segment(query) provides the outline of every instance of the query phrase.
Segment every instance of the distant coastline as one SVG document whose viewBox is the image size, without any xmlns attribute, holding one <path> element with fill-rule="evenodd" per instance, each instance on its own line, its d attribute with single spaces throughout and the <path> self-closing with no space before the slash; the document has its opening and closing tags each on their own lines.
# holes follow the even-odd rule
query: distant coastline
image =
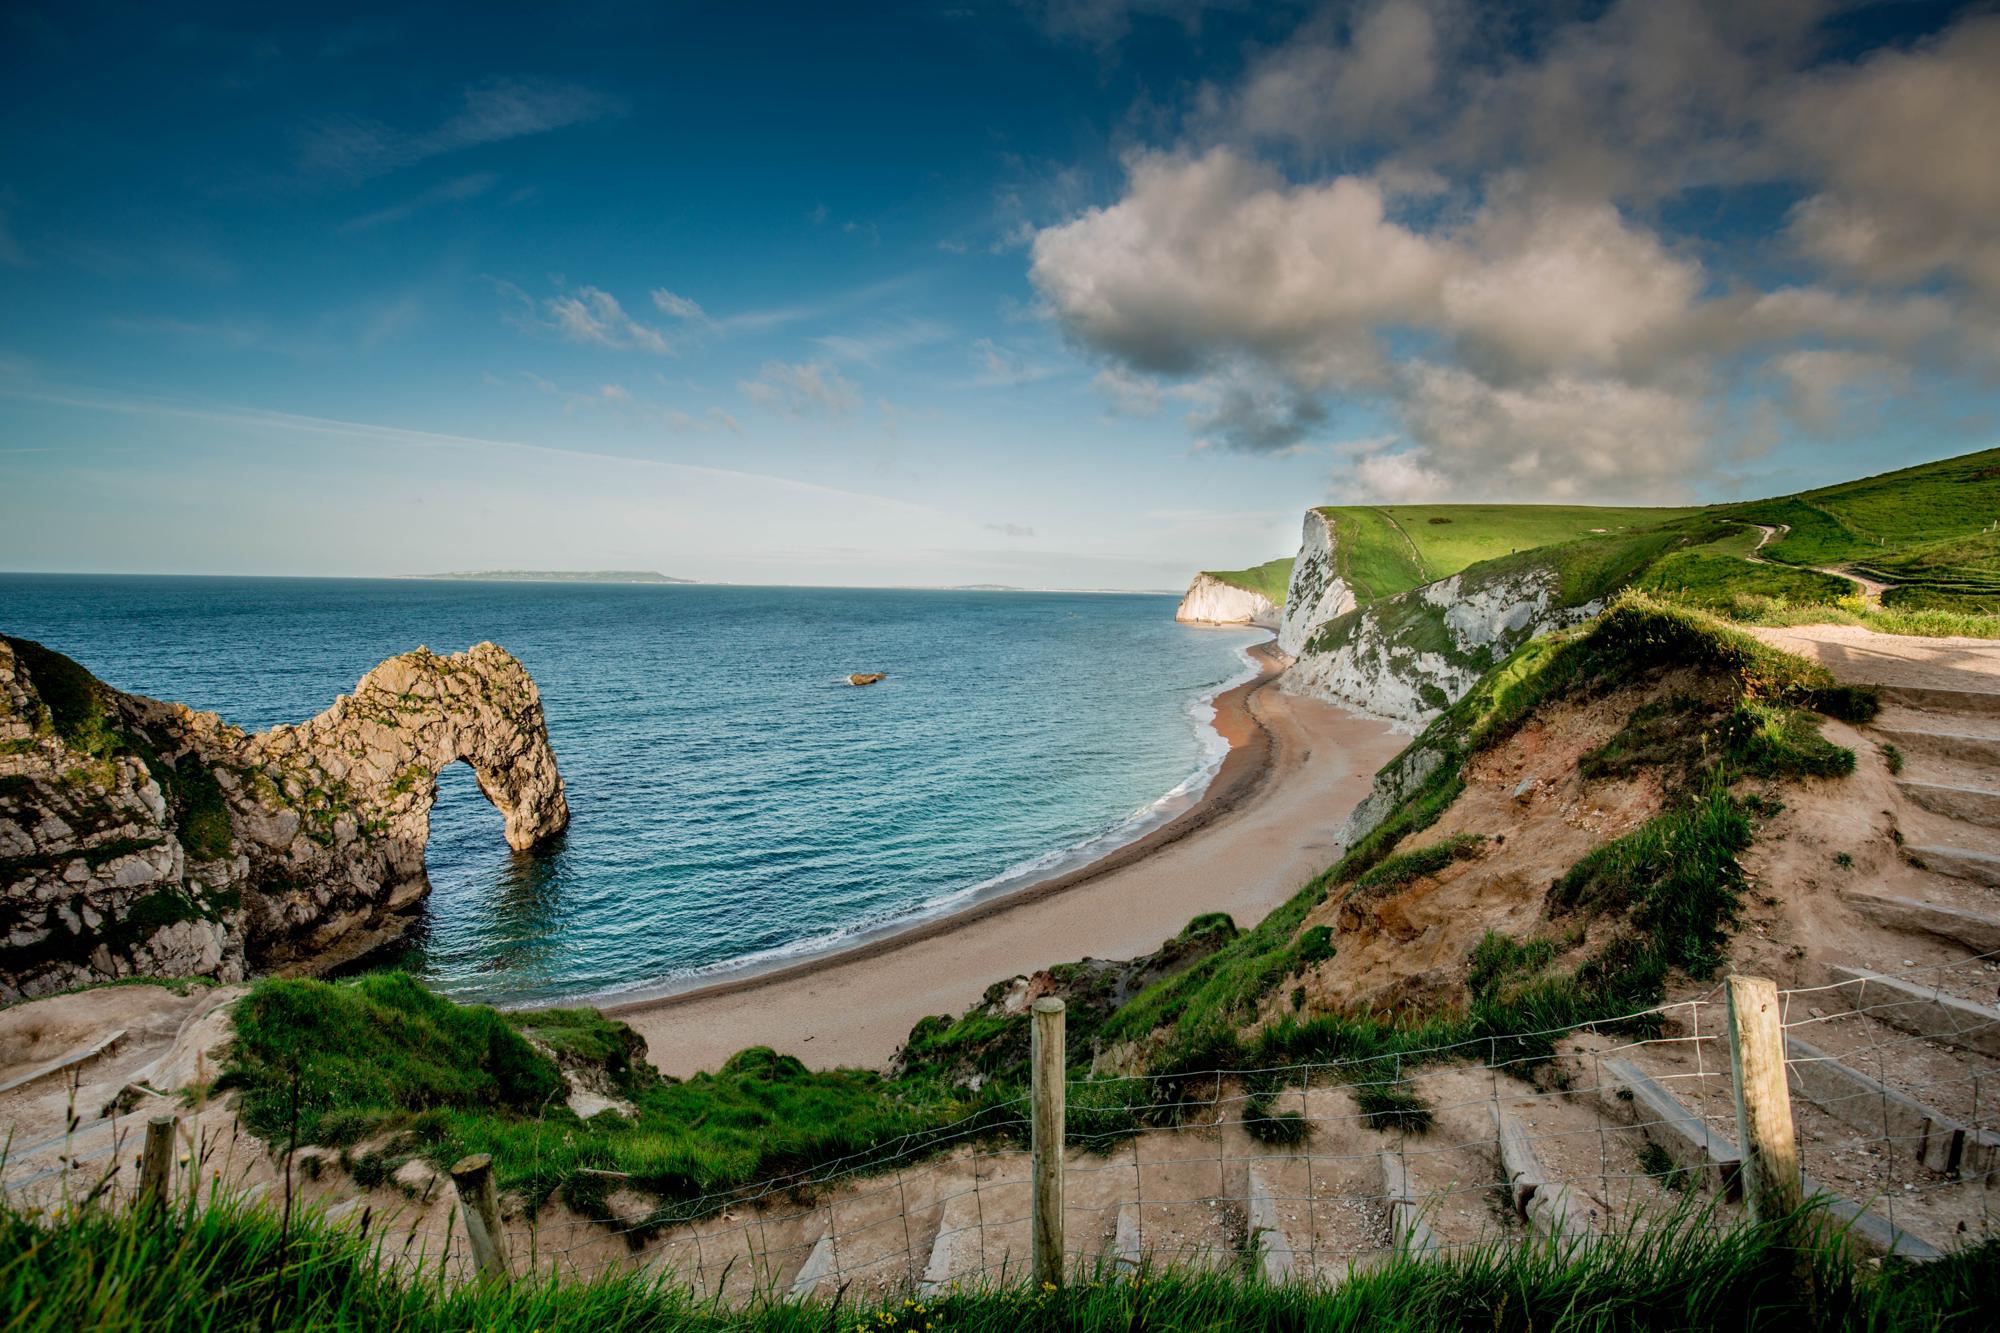
<svg viewBox="0 0 2000 1333">
<path fill-rule="evenodd" d="M 631 570 L 575 571 L 521 570 L 492 570 L 437 573 L 407 576 L 414 579 L 431 580 L 509 582 L 546 582 L 612 584 L 693 584 L 696 580 L 667 576 L 654 571 Z"/>
</svg>

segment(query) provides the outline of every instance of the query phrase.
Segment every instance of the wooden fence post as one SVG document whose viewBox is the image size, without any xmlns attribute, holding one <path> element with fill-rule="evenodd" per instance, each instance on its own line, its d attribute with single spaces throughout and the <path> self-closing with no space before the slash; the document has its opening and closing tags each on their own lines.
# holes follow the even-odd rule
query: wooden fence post
<svg viewBox="0 0 2000 1333">
<path fill-rule="evenodd" d="M 169 1201 L 171 1173 L 177 1118 L 171 1114 L 153 1116 L 148 1121 L 143 1145 L 138 1186 L 138 1206 L 142 1211 L 157 1212 Z"/>
<path fill-rule="evenodd" d="M 1031 1243 L 1034 1282 L 1039 1286 L 1062 1283 L 1065 1274 L 1063 1181 L 1066 1099 L 1066 1049 L 1065 1003 L 1059 998 L 1041 997 L 1032 1006 L 1031 1048 L 1032 1134 L 1032 1194 Z"/>
<path fill-rule="evenodd" d="M 478 1273 L 484 1278 L 505 1279 L 509 1273 L 497 1193 L 492 1174 L 492 1157 L 487 1154 L 473 1154 L 462 1159 L 449 1169 L 460 1204 L 468 1239 Z"/>
<path fill-rule="evenodd" d="M 1788 1091 L 1780 1002 L 1775 982 L 1768 979 L 1733 975 L 1727 979 L 1727 1011 L 1744 1195 L 1752 1221 L 1767 1222 L 1793 1214 L 1803 1204 L 1803 1187 Z"/>
</svg>

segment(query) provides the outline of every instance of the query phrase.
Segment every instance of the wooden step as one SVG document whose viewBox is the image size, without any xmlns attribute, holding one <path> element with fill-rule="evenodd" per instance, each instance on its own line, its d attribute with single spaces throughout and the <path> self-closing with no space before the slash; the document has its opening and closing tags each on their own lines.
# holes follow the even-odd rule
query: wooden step
<svg viewBox="0 0 2000 1333">
<path fill-rule="evenodd" d="M 1877 688 L 1884 704 L 1916 709 L 1933 714 L 1960 714 L 1977 716 L 2000 717 L 2000 692 L 1957 690 L 1940 688 L 1884 685 Z"/>
<path fill-rule="evenodd" d="M 1922 808 L 1945 817 L 1986 828 L 2000 829 L 2000 790 L 1901 779 L 1896 782 L 1899 790 L 1915 804 Z"/>
<path fill-rule="evenodd" d="M 1908 855 L 1919 860 L 1926 869 L 1949 876 L 2000 888 L 2000 855 L 1970 849 L 1933 845 L 1909 845 L 1904 849 Z"/>
<path fill-rule="evenodd" d="M 1872 733 L 1880 740 L 1892 744 L 1910 761 L 1936 760 L 1980 766 L 2000 772 L 2000 736 L 1973 734 L 1950 729 L 1941 718 L 1934 727 L 1916 728 L 1876 726 Z"/>
<path fill-rule="evenodd" d="M 1246 1202 L 1249 1248 L 1256 1259 L 1259 1271 L 1266 1281 L 1279 1284 L 1288 1282 L 1293 1279 L 1296 1250 L 1282 1223 L 1269 1182 L 1259 1164 L 1253 1163 L 1247 1169 L 1247 1189 Z"/>
<path fill-rule="evenodd" d="M 1702 1176 L 1727 1199 L 1741 1198 L 1740 1155 L 1732 1139 L 1713 1130 L 1669 1091 L 1630 1061 L 1620 1058 L 1604 1058 L 1601 1066 L 1608 1086 L 1599 1090 L 1607 1106 L 1616 1109 L 1618 1103 L 1610 1094 L 1620 1087 L 1630 1093 L 1632 1114 L 1642 1135 L 1665 1151 L 1678 1165 Z"/>
<path fill-rule="evenodd" d="M 1930 935 L 1962 946 L 1976 954 L 2000 952 L 2000 919 L 1962 908 L 1905 897 L 1842 889 L 1840 896 L 1866 919 L 1893 930 Z"/>
<path fill-rule="evenodd" d="M 1605 1059 L 1602 1064 L 1607 1076 L 1625 1083 L 1633 1092 L 1634 1102 L 1650 1110 L 1659 1109 L 1661 1128 L 1678 1141 L 1680 1151 L 1691 1156 L 1698 1147 L 1710 1157 L 1713 1169 L 1740 1180 L 1741 1159 L 1735 1138 L 1712 1130 L 1672 1094 L 1627 1060 Z M 1802 1185 L 1807 1198 L 1817 1201 L 1848 1230 L 1849 1236 L 1862 1247 L 1876 1254 L 1892 1254 L 1916 1260 L 1941 1258 L 1941 1252 L 1923 1239 L 1901 1229 L 1882 1216 L 1802 1174 Z M 1676 1147 L 1662 1143 L 1671 1156 Z"/>
<path fill-rule="evenodd" d="M 1587 1239 L 1593 1234 L 1584 1209 L 1577 1201 L 1571 1184 L 1549 1182 L 1529 1136 L 1516 1118 L 1506 1113 L 1496 1103 L 1493 1112 L 1499 1155 L 1516 1211 L 1536 1233 L 1555 1239 Z"/>
<path fill-rule="evenodd" d="M 1857 967 L 1834 965 L 1828 970 L 1837 988 L 1824 992 L 1842 1004 L 1899 1030 L 1982 1055 L 2000 1058 L 2000 1010 Z"/>
<path fill-rule="evenodd" d="M 1810 1101 L 1842 1123 L 1893 1140 L 1925 1166 L 1944 1175 L 1959 1171 L 1970 1133 L 1964 1125 L 1865 1074 L 1797 1037 L 1786 1037 L 1788 1077 L 1794 1095 Z"/>
<path fill-rule="evenodd" d="M 1385 1151 L 1379 1154 L 1383 1185 L 1383 1194 L 1389 1205 L 1394 1247 L 1418 1257 L 1438 1252 L 1438 1244 L 1426 1220 L 1414 1190 L 1412 1178 L 1396 1154 Z"/>
</svg>

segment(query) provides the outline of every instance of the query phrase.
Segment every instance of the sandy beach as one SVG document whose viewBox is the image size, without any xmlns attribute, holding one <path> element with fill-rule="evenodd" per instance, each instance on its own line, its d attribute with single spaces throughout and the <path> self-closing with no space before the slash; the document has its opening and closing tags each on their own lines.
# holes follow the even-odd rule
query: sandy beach
<svg viewBox="0 0 2000 1333">
<path fill-rule="evenodd" d="M 964 911 L 843 952 L 690 991 L 604 1006 L 647 1038 L 651 1061 L 665 1073 L 681 1076 L 716 1067 L 747 1045 L 768 1045 L 816 1067 L 884 1067 L 918 1018 L 963 1012 L 994 981 L 1087 956 L 1123 959 L 1151 951 L 1199 912 L 1225 911 L 1243 926 L 1255 923 L 1338 856 L 1334 834 L 1351 808 L 1368 792 L 1373 773 L 1408 742 L 1383 723 L 1277 689 L 1282 660 L 1270 644 L 1253 648 L 1263 673 L 1217 698 L 1215 726 L 1232 748 L 1199 802 L 1170 823 L 1084 867 Z"/>
</svg>

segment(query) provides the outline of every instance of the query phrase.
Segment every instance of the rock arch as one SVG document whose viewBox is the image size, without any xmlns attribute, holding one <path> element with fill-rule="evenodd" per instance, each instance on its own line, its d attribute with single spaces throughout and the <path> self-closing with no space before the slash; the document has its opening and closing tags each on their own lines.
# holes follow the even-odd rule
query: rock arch
<svg viewBox="0 0 2000 1333">
<path fill-rule="evenodd" d="M 383 661 L 325 712 L 303 723 L 241 738 L 237 766 L 247 777 L 230 794 L 252 863 L 248 931 L 252 962 L 283 962 L 301 955 L 320 955 L 343 940 L 342 955 L 373 945 L 372 936 L 401 924 L 391 919 L 429 892 L 424 860 L 438 772 L 459 761 L 472 768 L 482 792 L 503 816 L 507 843 L 517 851 L 529 851 L 563 831 L 570 821 L 565 792 L 548 736 L 536 685 L 517 659 L 496 645 L 484 642 L 463 653 L 441 656 L 423 648 Z"/>
<path fill-rule="evenodd" d="M 438 770 L 464 761 L 503 816 L 509 845 L 526 852 L 566 828 L 570 814 L 534 683 L 517 659 L 490 643 L 445 657 L 420 649 L 382 662 L 328 710 L 305 722 L 252 735 L 209 714 L 113 689 L 66 656 L 33 642 L 0 636 L 0 1001 L 130 975 L 241 977 L 247 968 L 325 969 L 400 936 L 429 886 L 423 863 Z"/>
</svg>

